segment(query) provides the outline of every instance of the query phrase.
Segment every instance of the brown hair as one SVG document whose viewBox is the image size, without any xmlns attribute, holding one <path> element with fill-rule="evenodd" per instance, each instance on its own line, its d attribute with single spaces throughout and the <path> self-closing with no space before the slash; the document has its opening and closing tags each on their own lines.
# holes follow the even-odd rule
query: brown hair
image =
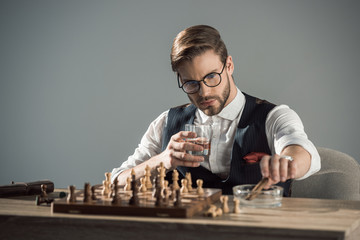
<svg viewBox="0 0 360 240">
<path fill-rule="evenodd" d="M 188 28 L 180 32 L 174 39 L 170 55 L 171 61 L 172 71 L 176 72 L 179 66 L 184 62 L 188 61 L 192 61 L 194 57 L 198 56 L 208 50 L 214 50 L 215 53 L 219 55 L 222 62 L 225 63 L 226 59 L 228 55 L 226 47 L 218 31 L 214 28 L 210 26 L 204 25 L 197 25 Z"/>
</svg>

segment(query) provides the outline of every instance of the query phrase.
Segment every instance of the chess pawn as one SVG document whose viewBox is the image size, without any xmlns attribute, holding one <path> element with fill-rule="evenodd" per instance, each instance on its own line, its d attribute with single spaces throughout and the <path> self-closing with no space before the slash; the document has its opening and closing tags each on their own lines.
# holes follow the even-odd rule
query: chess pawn
<svg viewBox="0 0 360 240">
<path fill-rule="evenodd" d="M 196 181 L 197 185 L 197 193 L 199 196 L 203 196 L 204 194 L 204 190 L 202 186 L 203 184 L 203 180 L 201 179 L 199 179 Z"/>
<path fill-rule="evenodd" d="M 179 181 L 178 177 L 179 179 L 179 174 L 177 170 L 175 170 L 177 169 L 173 170 L 172 178 L 173 184 L 172 182 L 173 190 L 177 191 L 176 190 L 180 188 L 178 184 L 178 179 Z"/>
<path fill-rule="evenodd" d="M 126 183 L 124 187 L 124 191 L 131 191 L 132 190 L 131 187 L 131 177 L 129 177 L 126 179 Z"/>
<path fill-rule="evenodd" d="M 106 198 L 108 197 L 109 191 L 109 186 L 106 180 L 103 180 L 102 184 L 103 183 L 102 195 Z"/>
<path fill-rule="evenodd" d="M 234 205 L 233 213 L 240 213 L 240 207 L 239 206 L 240 200 L 236 198 L 233 199 Z"/>
<path fill-rule="evenodd" d="M 168 188 L 165 188 L 163 193 L 164 195 L 163 204 L 164 206 L 168 206 L 170 201 L 169 202 L 170 198 L 170 192 Z"/>
<path fill-rule="evenodd" d="M 71 185 L 68 187 L 69 193 L 69 194 L 67 198 L 67 202 L 70 203 L 75 203 L 76 201 L 75 190 L 75 186 Z"/>
<path fill-rule="evenodd" d="M 110 184 L 109 193 L 108 194 L 108 198 L 112 198 L 114 193 L 113 188 L 114 190 L 114 184 Z"/>
<path fill-rule="evenodd" d="M 228 200 L 228 196 L 224 195 L 220 197 L 220 202 L 222 203 L 222 207 L 223 213 L 228 213 L 229 211 Z"/>
<path fill-rule="evenodd" d="M 187 182 L 188 182 L 187 179 L 182 179 L 181 182 L 182 188 L 181 186 L 180 192 L 183 194 L 188 193 Z"/>
<path fill-rule="evenodd" d="M 141 184 L 139 188 L 139 191 L 142 192 L 146 192 L 147 190 L 146 183 L 146 179 L 147 178 L 144 177 L 140 178 L 140 182 Z"/>
</svg>

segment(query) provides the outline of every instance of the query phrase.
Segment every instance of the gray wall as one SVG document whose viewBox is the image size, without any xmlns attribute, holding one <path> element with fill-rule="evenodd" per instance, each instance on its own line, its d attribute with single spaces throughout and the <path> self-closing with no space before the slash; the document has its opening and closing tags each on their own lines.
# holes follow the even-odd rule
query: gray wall
<svg viewBox="0 0 360 240">
<path fill-rule="evenodd" d="M 345 152 L 359 160 L 360 156 L 358 121 L 360 121 L 359 104 L 360 8 L 359 1 L 301 0 L 194 1 L 190 0 L 174 1 L 70 1 L 1 0 L 0 8 L 0 184 L 6 184 L 12 181 L 30 181 L 48 178 L 55 182 L 56 187 L 65 187 L 73 183 L 80 188 L 87 180 L 92 184 L 100 183 L 104 178 L 104 173 L 121 164 L 133 151 L 151 121 L 167 108 L 188 102 L 187 97 L 177 87 L 175 76 L 170 70 L 169 56 L 172 40 L 179 31 L 191 25 L 200 24 L 209 24 L 219 29 L 235 62 L 235 81 L 241 90 L 279 104 L 285 103 L 298 112 L 302 119 L 309 137 L 318 146 L 328 147 Z"/>
</svg>

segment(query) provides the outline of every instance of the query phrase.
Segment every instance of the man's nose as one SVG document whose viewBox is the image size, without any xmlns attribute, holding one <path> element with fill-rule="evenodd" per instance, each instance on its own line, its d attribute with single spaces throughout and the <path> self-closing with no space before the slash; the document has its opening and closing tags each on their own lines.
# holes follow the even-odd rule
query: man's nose
<svg viewBox="0 0 360 240">
<path fill-rule="evenodd" d="M 201 96 L 205 96 L 209 95 L 209 94 L 211 90 L 210 86 L 209 88 L 203 81 L 201 82 L 200 83 L 200 88 L 198 94 Z"/>
</svg>

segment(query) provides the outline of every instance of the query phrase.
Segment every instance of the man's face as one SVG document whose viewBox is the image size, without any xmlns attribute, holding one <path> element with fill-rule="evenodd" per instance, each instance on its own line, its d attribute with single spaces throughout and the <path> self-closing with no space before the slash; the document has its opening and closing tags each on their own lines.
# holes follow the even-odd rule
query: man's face
<svg viewBox="0 0 360 240">
<path fill-rule="evenodd" d="M 215 87 L 208 87 L 202 81 L 200 84 L 200 88 L 198 92 L 192 94 L 188 94 L 190 101 L 207 115 L 210 116 L 220 113 L 222 109 L 232 101 L 236 94 L 236 89 L 232 79 L 229 78 L 233 71 L 233 66 L 232 59 L 229 55 L 227 59 L 226 65 L 221 75 L 221 83 Z M 220 73 L 224 65 L 221 61 L 219 55 L 215 54 L 213 50 L 209 50 L 201 55 L 194 58 L 192 62 L 186 62 L 181 65 L 178 70 L 182 83 L 189 80 L 202 80 L 207 75 L 214 72 Z"/>
</svg>

